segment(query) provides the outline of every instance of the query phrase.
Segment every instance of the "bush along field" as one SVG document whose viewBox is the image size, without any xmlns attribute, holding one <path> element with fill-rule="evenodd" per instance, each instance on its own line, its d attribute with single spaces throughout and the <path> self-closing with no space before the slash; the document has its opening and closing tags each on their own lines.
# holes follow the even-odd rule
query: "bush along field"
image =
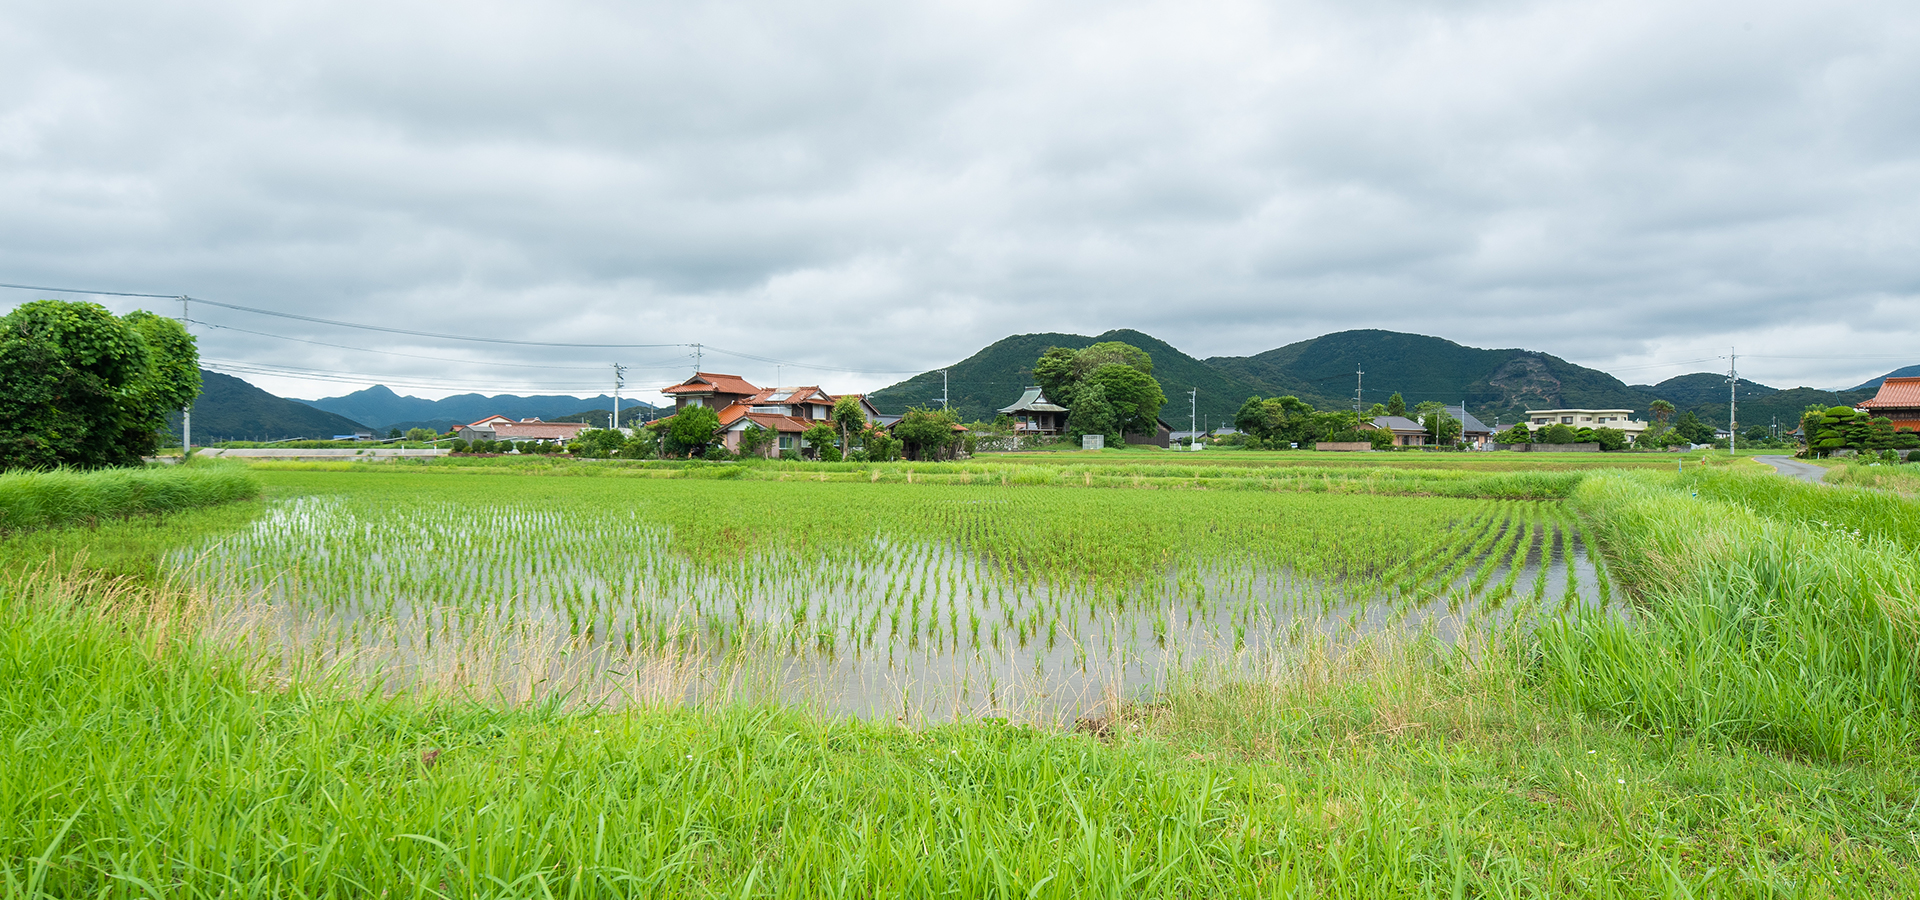
<svg viewBox="0 0 1920 900">
<path fill-rule="evenodd" d="M 0 472 L 0 533 L 72 524 L 93 524 L 117 518 L 158 514 L 255 498 L 261 491 L 259 480 L 241 466 L 198 464 L 189 466 L 164 466 L 144 468 Z"/>
<path fill-rule="evenodd" d="M 1913 897 L 1917 888 L 1915 515 L 1898 494 L 1722 470 L 1559 472 L 1565 497 L 1449 496 L 1357 470 L 1322 490 L 1165 490 L 1146 473 L 1023 484 L 1009 472 L 943 470 L 941 479 L 573 478 L 509 469 L 257 467 L 270 502 L 170 513 L 165 526 L 46 529 L 8 551 L 0 596 L 0 726 L 12 750 L 0 770 L 0 881 L 9 896 L 684 896 Z M 121 545 L 110 570 L 87 555 Z"/>
</svg>

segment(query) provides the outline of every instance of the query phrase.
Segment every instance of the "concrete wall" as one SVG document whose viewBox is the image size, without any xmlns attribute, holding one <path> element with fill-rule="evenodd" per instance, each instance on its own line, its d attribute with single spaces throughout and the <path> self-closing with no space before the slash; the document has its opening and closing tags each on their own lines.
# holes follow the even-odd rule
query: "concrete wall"
<svg viewBox="0 0 1920 900">
<path fill-rule="evenodd" d="M 1332 451 L 1345 452 L 1372 451 L 1372 442 L 1332 442 L 1322 441 L 1315 444 L 1314 449 L 1318 451 Z"/>
</svg>

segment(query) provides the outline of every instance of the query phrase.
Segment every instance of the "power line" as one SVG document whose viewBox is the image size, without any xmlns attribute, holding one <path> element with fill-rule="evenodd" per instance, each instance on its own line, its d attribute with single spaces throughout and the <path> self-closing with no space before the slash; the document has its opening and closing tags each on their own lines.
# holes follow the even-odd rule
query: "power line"
<svg viewBox="0 0 1920 900">
<path fill-rule="evenodd" d="M 86 290 L 4 283 L 0 283 L 0 288 L 7 288 L 34 291 L 44 291 L 56 293 L 84 294 L 95 295 L 133 297 L 178 300 L 184 295 L 178 294 L 160 294 L 94 290 Z"/>
</svg>

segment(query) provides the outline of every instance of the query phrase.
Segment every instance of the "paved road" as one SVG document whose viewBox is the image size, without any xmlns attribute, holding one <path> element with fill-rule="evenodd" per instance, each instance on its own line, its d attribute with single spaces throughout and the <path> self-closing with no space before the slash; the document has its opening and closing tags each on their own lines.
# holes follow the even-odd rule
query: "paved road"
<svg viewBox="0 0 1920 900">
<path fill-rule="evenodd" d="M 1753 457 L 1757 461 L 1770 466 L 1779 474 L 1814 483 L 1822 483 L 1827 470 L 1823 467 L 1799 461 L 1787 456 L 1764 455 Z"/>
</svg>

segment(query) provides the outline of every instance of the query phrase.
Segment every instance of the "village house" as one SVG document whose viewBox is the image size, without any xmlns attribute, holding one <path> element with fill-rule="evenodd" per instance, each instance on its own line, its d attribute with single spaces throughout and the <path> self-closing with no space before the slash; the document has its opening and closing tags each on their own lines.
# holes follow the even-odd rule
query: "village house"
<svg viewBox="0 0 1920 900">
<path fill-rule="evenodd" d="M 801 435 L 810 428 L 823 424 L 831 424 L 831 411 L 842 395 L 831 395 L 817 386 L 759 388 L 737 375 L 701 372 L 682 383 L 663 389 L 662 393 L 674 397 L 677 410 L 689 405 L 704 405 L 715 410 L 719 418 L 721 441 L 729 452 L 740 453 L 741 441 L 749 429 L 760 428 L 773 432 L 775 439 L 759 452 L 765 456 L 776 456 L 787 451 L 801 451 L 809 448 Z M 882 417 L 864 395 L 851 395 L 859 398 L 864 414 L 869 421 L 877 421 Z"/>
<path fill-rule="evenodd" d="M 1494 435 L 1494 430 L 1479 420 L 1468 411 L 1464 404 L 1444 407 L 1444 411 L 1462 424 L 1461 440 L 1477 450 L 1489 449 Z"/>
<path fill-rule="evenodd" d="M 1536 431 L 1555 424 L 1561 424 L 1576 428 L 1610 428 L 1624 432 L 1629 443 L 1635 443 L 1648 427 L 1648 422 L 1633 420 L 1629 409 L 1554 409 L 1540 410 L 1528 409 L 1527 414 L 1530 427 Z"/>
<path fill-rule="evenodd" d="M 1896 430 L 1920 430 L 1920 377 L 1888 377 L 1882 383 L 1875 397 L 1859 403 L 1857 408 L 1875 417 L 1885 417 L 1891 420 Z"/>
<path fill-rule="evenodd" d="M 590 427 L 584 423 L 543 422 L 539 418 L 515 419 L 500 415 L 494 415 L 459 427 L 455 436 L 470 442 L 480 440 L 497 441 L 563 443 L 571 440 Z"/>
<path fill-rule="evenodd" d="M 1392 445 L 1398 447 L 1424 446 L 1427 442 L 1427 436 L 1424 426 L 1408 417 L 1387 415 L 1373 417 L 1370 422 L 1361 424 L 1362 430 L 1385 430 L 1393 435 Z"/>
</svg>

